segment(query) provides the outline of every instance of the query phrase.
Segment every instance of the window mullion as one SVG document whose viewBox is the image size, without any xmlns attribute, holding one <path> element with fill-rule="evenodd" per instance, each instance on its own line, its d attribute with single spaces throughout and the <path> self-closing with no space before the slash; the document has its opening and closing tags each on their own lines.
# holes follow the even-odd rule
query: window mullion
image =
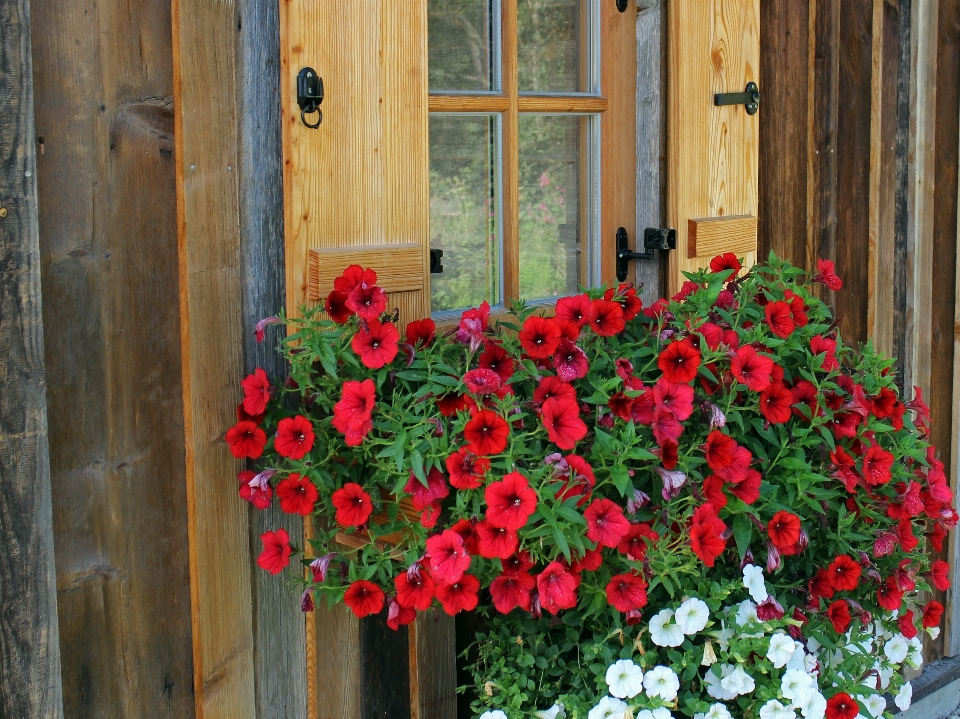
<svg viewBox="0 0 960 719">
<path fill-rule="evenodd" d="M 501 7 L 502 16 L 501 59 L 503 94 L 509 99 L 509 107 L 503 114 L 502 130 L 503 134 L 503 156 L 502 173 L 503 211 L 502 257 L 503 279 L 503 296 L 505 300 L 513 300 L 519 297 L 519 111 L 518 88 L 518 15 L 517 0 L 502 0 Z"/>
</svg>

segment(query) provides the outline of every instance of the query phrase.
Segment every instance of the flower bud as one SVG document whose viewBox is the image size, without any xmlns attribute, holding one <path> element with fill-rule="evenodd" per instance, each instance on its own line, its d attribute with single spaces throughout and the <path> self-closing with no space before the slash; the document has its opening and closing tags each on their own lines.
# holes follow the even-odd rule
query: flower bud
<svg viewBox="0 0 960 719">
<path fill-rule="evenodd" d="M 313 574 L 313 581 L 316 583 L 322 583 L 325 579 L 330 564 L 337 555 L 337 553 L 328 553 L 322 557 L 315 559 L 309 566 Z"/>
<path fill-rule="evenodd" d="M 542 616 L 542 609 L 541 604 L 539 598 L 539 593 L 535 590 L 531 592 L 531 613 L 534 619 L 540 619 Z"/>
<path fill-rule="evenodd" d="M 314 611 L 314 602 L 312 598 L 313 587 L 308 587 L 303 593 L 301 599 L 301 610 L 305 613 Z"/>
<path fill-rule="evenodd" d="M 767 600 L 759 604 L 757 608 L 757 616 L 762 621 L 778 620 L 784 617 L 785 612 L 783 608 L 772 596 L 768 596 Z"/>
<path fill-rule="evenodd" d="M 744 557 L 740 564 L 741 571 L 748 565 L 754 564 L 754 558 L 751 549 L 748 548 L 744 553 Z"/>
<path fill-rule="evenodd" d="M 772 573 L 778 570 L 781 566 L 781 558 L 779 550 L 769 541 L 767 541 L 767 549 L 768 551 L 766 565 L 766 569 L 768 573 Z"/>
</svg>

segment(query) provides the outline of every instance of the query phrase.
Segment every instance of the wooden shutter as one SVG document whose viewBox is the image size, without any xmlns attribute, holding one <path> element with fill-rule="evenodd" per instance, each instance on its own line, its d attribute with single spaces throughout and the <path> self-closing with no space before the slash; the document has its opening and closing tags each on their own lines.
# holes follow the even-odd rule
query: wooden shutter
<svg viewBox="0 0 960 719">
<path fill-rule="evenodd" d="M 743 106 L 714 106 L 714 93 L 744 92 L 748 82 L 756 82 L 763 92 L 759 77 L 759 0 L 687 0 L 669 3 L 668 158 L 667 221 L 677 232 L 677 251 L 669 253 L 669 293 L 675 294 L 685 279 L 682 273 L 707 266 L 713 255 L 733 251 L 751 266 L 756 260 L 757 234 L 759 123 L 764 111 L 761 101 L 759 114 L 749 115 Z"/>
</svg>

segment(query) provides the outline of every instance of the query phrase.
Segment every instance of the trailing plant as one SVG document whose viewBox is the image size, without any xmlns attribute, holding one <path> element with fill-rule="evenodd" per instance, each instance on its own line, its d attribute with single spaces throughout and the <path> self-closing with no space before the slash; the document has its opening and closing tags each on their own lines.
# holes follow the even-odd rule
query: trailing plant
<svg viewBox="0 0 960 719">
<path fill-rule="evenodd" d="M 901 402 L 889 360 L 870 347 L 847 348 L 818 287 L 842 288 L 831 262 L 821 261 L 815 278 L 777 258 L 747 270 L 729 253 L 689 279 L 678 294 L 645 307 L 632 285 L 585 291 L 546 307 L 519 302 L 493 319 L 487 305 L 465 311 L 457 324 L 441 334 L 429 318 L 407 323 L 403 334 L 372 269 L 347 267 L 324 304 L 295 317 L 264 320 L 289 329 L 281 344 L 291 372 L 281 387 L 259 370 L 244 380 L 238 422 L 225 437 L 234 455 L 256 464 L 240 474 L 240 496 L 262 509 L 276 499 L 284 511 L 317 517 L 315 534 L 306 547 L 292 547 L 284 530 L 264 533 L 260 566 L 274 575 L 286 569 L 301 584 L 306 612 L 320 599 L 344 603 L 359 617 L 385 612 L 391 628 L 413 622 L 418 611 L 480 611 L 488 618 L 471 655 L 478 713 L 489 719 L 541 716 L 727 719 L 733 717 L 845 719 L 885 713 L 884 691 L 908 707 L 910 691 L 899 670 L 922 663 L 920 632 L 936 635 L 944 607 L 921 593 L 948 587 L 946 562 L 931 559 L 958 518 L 943 467 L 928 442 L 930 414 L 919 393 Z"/>
</svg>

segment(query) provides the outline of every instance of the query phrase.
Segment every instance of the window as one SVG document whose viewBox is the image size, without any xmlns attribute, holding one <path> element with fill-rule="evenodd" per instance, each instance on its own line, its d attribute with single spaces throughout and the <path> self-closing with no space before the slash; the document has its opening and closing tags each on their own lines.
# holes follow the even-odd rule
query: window
<svg viewBox="0 0 960 719">
<path fill-rule="evenodd" d="M 430 249 L 442 251 L 443 272 L 430 276 L 431 309 L 436 317 L 487 301 L 494 307 L 521 296 L 530 301 L 553 299 L 602 282 L 605 255 L 601 235 L 601 165 L 605 126 L 601 119 L 613 100 L 603 93 L 602 50 L 604 41 L 599 0 L 428 0 Z M 618 220 L 622 226 L 633 222 L 632 213 Z M 632 193 L 632 176 L 625 179 Z"/>
</svg>

